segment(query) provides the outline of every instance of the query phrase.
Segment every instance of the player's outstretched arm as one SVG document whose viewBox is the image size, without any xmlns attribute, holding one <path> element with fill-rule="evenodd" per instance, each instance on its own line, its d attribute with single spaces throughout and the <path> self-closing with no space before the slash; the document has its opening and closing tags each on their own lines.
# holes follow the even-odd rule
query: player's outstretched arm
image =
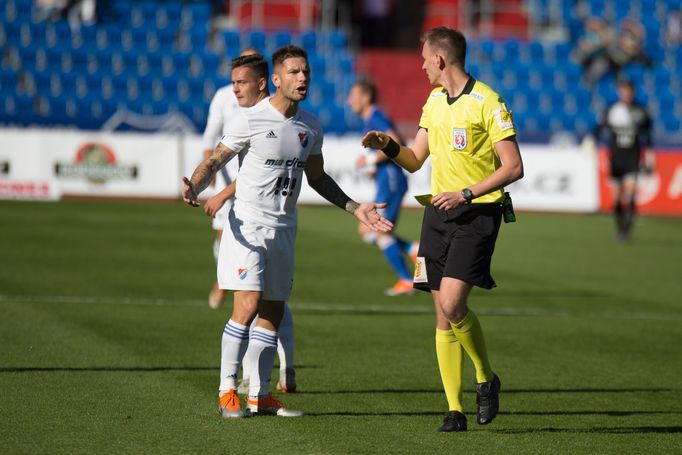
<svg viewBox="0 0 682 455">
<path fill-rule="evenodd" d="M 234 180 L 226 187 L 221 191 L 208 199 L 204 205 L 204 210 L 206 214 L 210 217 L 214 218 L 219 210 L 223 207 L 226 202 L 235 195 L 236 191 L 236 180 Z"/>
<path fill-rule="evenodd" d="M 211 156 L 198 165 L 190 179 L 182 178 L 183 183 L 182 198 L 187 204 L 196 207 L 200 205 L 197 200 L 198 196 L 210 183 L 218 171 L 231 159 L 237 154 L 220 142 Z"/>
<path fill-rule="evenodd" d="M 402 146 L 386 133 L 378 131 L 370 131 L 362 138 L 361 142 L 364 147 L 369 147 L 381 150 L 388 158 L 392 159 L 399 165 L 409 172 L 413 173 L 420 169 L 429 155 L 427 130 L 420 128 L 414 140 L 412 147 Z"/>
<path fill-rule="evenodd" d="M 319 194 L 327 200 L 338 207 L 354 215 L 364 224 L 376 231 L 389 232 L 393 227 L 392 223 L 380 215 L 375 209 L 383 207 L 386 204 L 377 204 L 367 203 L 361 204 L 354 201 L 344 193 L 338 185 L 329 175 L 324 172 L 324 164 L 322 155 L 312 155 L 307 159 L 305 170 L 309 185 Z"/>
</svg>

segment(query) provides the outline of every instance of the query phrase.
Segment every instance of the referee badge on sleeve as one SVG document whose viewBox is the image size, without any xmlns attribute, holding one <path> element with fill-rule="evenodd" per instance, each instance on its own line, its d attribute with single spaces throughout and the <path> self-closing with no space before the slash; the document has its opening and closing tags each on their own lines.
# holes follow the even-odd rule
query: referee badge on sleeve
<svg viewBox="0 0 682 455">
<path fill-rule="evenodd" d="M 428 283 L 425 261 L 424 257 L 417 257 L 416 259 L 414 272 L 413 283 Z"/>
<path fill-rule="evenodd" d="M 467 128 L 453 128 L 453 133 L 452 144 L 453 148 L 460 151 L 465 149 L 467 145 Z"/>
<path fill-rule="evenodd" d="M 503 131 L 513 128 L 514 126 L 512 117 L 512 113 L 505 107 L 499 107 L 494 111 L 494 115 L 497 122 L 500 130 Z"/>
</svg>

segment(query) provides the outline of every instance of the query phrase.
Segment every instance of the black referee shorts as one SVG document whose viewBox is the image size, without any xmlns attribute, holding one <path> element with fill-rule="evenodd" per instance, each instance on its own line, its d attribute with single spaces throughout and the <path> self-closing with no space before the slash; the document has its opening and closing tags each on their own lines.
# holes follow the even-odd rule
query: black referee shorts
<svg viewBox="0 0 682 455">
<path fill-rule="evenodd" d="M 502 208 L 500 202 L 490 204 L 473 204 L 460 206 L 455 209 L 444 211 L 430 205 L 426 207 L 422 227 L 418 256 L 424 258 L 426 273 L 426 282 L 415 282 L 414 287 L 423 291 L 439 290 L 442 277 L 455 278 L 485 289 L 490 289 L 497 286 L 490 273 L 491 261 L 501 222 Z"/>
</svg>

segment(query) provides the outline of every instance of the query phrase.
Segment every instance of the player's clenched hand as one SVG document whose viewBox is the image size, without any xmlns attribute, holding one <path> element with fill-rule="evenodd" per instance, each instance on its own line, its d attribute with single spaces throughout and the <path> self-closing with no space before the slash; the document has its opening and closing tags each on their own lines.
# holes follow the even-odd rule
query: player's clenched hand
<svg viewBox="0 0 682 455">
<path fill-rule="evenodd" d="M 353 214 L 359 219 L 359 221 L 371 228 L 372 230 L 382 232 L 390 232 L 394 224 L 379 214 L 376 209 L 386 207 L 385 203 L 380 204 L 368 203 L 364 203 L 359 205 Z"/>
<path fill-rule="evenodd" d="M 365 147 L 369 147 L 375 149 L 382 149 L 386 147 L 390 141 L 390 137 L 385 133 L 378 131 L 370 131 L 365 134 L 360 143 Z"/>
<path fill-rule="evenodd" d="M 198 196 L 191 181 L 186 177 L 182 177 L 183 185 L 182 194 L 182 198 L 184 202 L 191 206 L 196 207 L 200 205 L 198 201 Z"/>
<path fill-rule="evenodd" d="M 436 195 L 432 197 L 431 203 L 437 208 L 443 210 L 447 210 L 455 208 L 466 203 L 465 199 L 461 192 L 444 192 Z"/>
<path fill-rule="evenodd" d="M 222 194 L 217 194 L 208 199 L 204 205 L 204 210 L 206 214 L 210 217 L 215 218 L 217 212 L 222 208 L 226 201 L 221 195 Z"/>
</svg>

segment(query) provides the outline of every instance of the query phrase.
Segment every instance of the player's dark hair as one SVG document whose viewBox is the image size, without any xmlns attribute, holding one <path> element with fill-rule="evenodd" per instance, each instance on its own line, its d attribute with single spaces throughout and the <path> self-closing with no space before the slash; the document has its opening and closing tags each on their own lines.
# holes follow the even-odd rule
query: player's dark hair
<svg viewBox="0 0 682 455">
<path fill-rule="evenodd" d="M 263 78 L 267 80 L 269 76 L 269 71 L 267 61 L 265 61 L 262 55 L 258 54 L 253 54 L 251 55 L 243 56 L 232 59 L 232 70 L 241 67 L 246 67 L 252 69 L 256 74 L 257 78 Z"/>
<path fill-rule="evenodd" d="M 621 78 L 617 80 L 617 86 L 620 87 L 628 87 L 632 90 L 633 90 L 635 89 L 635 85 L 633 81 L 629 79 L 625 78 Z"/>
<path fill-rule="evenodd" d="M 466 39 L 460 31 L 444 26 L 440 26 L 430 30 L 425 33 L 422 38 L 422 42 L 427 42 L 432 49 L 441 53 L 448 64 L 454 65 L 464 69 L 465 65 L 467 46 Z"/>
<path fill-rule="evenodd" d="M 376 104 L 377 100 L 377 89 L 374 83 L 368 80 L 364 79 L 358 81 L 354 83 L 354 87 L 355 86 L 359 87 L 362 92 L 369 95 L 371 105 L 372 104 Z"/>
<path fill-rule="evenodd" d="M 275 51 L 272 56 L 272 60 L 273 68 L 277 66 L 282 64 L 286 59 L 294 57 L 299 57 L 304 58 L 307 62 L 308 58 L 308 54 L 303 48 L 293 45 L 286 45 Z"/>
</svg>

